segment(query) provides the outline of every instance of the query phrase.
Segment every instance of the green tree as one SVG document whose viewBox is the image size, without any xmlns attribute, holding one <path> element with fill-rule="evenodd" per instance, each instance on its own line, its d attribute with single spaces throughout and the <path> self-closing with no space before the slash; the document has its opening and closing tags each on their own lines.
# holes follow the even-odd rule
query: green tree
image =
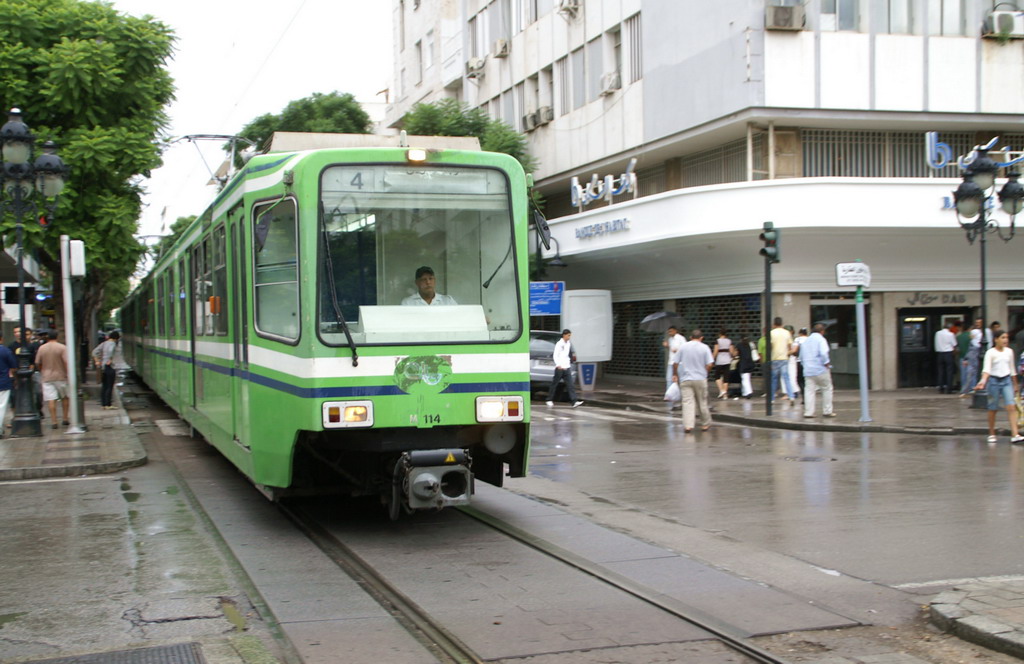
<svg viewBox="0 0 1024 664">
<path fill-rule="evenodd" d="M 335 133 L 369 133 L 373 124 L 368 115 L 352 94 L 335 92 L 326 94 L 316 93 L 308 97 L 290 102 L 280 114 L 265 114 L 254 119 L 241 130 L 240 136 L 253 141 L 259 150 L 266 150 L 274 131 Z"/>
<path fill-rule="evenodd" d="M 160 257 L 173 246 L 185 231 L 196 219 L 196 215 L 188 215 L 190 216 L 179 217 L 171 226 L 169 234 L 161 237 L 157 243 L 150 249 L 150 253 L 156 258 Z"/>
<path fill-rule="evenodd" d="M 150 16 L 139 18 L 123 15 L 107 4 L 74 0 L 0 0 L 0 101 L 5 108 L 18 107 L 39 142 L 50 138 L 58 143 L 61 157 L 72 169 L 56 214 L 46 230 L 33 223 L 25 223 L 25 246 L 53 276 L 59 275 L 59 235 L 66 234 L 85 241 L 89 276 L 84 285 L 83 320 L 104 317 L 128 291 L 128 280 L 145 248 L 135 239 L 141 205 L 141 178 L 160 165 L 159 132 L 167 125 L 166 106 L 173 98 L 173 85 L 165 65 L 173 50 L 173 32 Z M 14 242 L 15 217 L 8 213 L 0 221 L 0 234 L 8 247 Z"/>
<path fill-rule="evenodd" d="M 437 102 L 416 104 L 403 118 L 402 126 L 409 134 L 418 135 L 447 136 L 474 136 L 478 138 L 483 150 L 508 154 L 518 160 L 528 173 L 535 169 L 535 162 L 528 152 L 526 137 L 501 120 L 490 118 L 483 109 L 470 107 L 466 104 L 451 98 L 446 98 Z"/>
</svg>

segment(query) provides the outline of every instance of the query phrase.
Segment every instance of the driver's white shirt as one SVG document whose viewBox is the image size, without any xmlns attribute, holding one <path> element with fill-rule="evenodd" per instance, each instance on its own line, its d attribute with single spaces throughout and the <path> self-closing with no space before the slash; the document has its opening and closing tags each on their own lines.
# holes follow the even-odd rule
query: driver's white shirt
<svg viewBox="0 0 1024 664">
<path fill-rule="evenodd" d="M 453 297 L 437 293 L 429 304 L 418 292 L 403 299 L 402 305 L 425 306 L 448 305 L 458 305 Z"/>
</svg>

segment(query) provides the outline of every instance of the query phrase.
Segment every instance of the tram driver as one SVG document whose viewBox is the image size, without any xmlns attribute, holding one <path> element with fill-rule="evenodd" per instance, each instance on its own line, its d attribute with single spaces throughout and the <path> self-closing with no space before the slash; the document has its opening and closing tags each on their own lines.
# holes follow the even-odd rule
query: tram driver
<svg viewBox="0 0 1024 664">
<path fill-rule="evenodd" d="M 453 297 L 436 292 L 436 280 L 434 270 L 428 266 L 422 266 L 415 271 L 415 282 L 418 292 L 403 299 L 402 305 L 421 306 L 452 305 L 458 304 Z"/>
</svg>

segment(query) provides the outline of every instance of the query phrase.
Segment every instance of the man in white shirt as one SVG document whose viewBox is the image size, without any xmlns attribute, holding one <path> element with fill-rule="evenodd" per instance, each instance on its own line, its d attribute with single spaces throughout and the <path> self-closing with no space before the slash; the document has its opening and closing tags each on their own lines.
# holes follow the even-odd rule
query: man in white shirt
<svg viewBox="0 0 1024 664">
<path fill-rule="evenodd" d="M 674 370 L 672 364 L 675 355 L 687 340 L 679 333 L 678 328 L 673 326 L 668 328 L 666 340 L 662 342 L 663 347 L 668 348 L 668 356 L 666 372 L 666 389 L 670 386 L 673 381 Z"/>
<path fill-rule="evenodd" d="M 552 381 L 549 388 L 547 406 L 554 406 L 553 399 L 558 384 L 564 380 L 570 403 L 574 409 L 583 404 L 583 400 L 577 400 L 571 366 L 573 355 L 570 342 L 571 334 L 570 329 L 563 329 L 562 337 L 555 345 L 553 353 L 553 359 L 555 367 Z"/>
<path fill-rule="evenodd" d="M 456 300 L 450 296 L 442 294 L 436 292 L 436 279 L 433 269 L 427 265 L 416 269 L 415 280 L 418 292 L 403 299 L 402 305 L 423 306 L 450 305 L 457 305 Z"/>
<path fill-rule="evenodd" d="M 957 349 L 956 335 L 952 331 L 953 322 L 936 332 L 934 340 L 938 371 L 938 388 L 940 393 L 945 394 L 951 393 L 955 366 L 955 353 Z"/>
<path fill-rule="evenodd" d="M 708 385 L 707 386 L 708 373 L 715 362 L 710 349 L 703 341 L 703 334 L 698 328 L 691 333 L 690 341 L 684 343 L 672 359 L 673 381 L 679 381 L 682 400 L 682 413 L 685 432 L 691 432 L 695 423 L 695 411 L 700 412 L 701 428 L 705 431 L 709 429 L 712 421 L 707 401 Z"/>
</svg>

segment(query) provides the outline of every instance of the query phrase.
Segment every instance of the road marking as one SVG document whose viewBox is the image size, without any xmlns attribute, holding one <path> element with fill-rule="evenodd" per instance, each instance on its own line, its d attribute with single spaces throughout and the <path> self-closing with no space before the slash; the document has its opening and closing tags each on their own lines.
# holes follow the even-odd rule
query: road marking
<svg viewBox="0 0 1024 664">
<path fill-rule="evenodd" d="M 983 582 L 984 583 L 999 583 L 1024 581 L 1024 576 L 1018 575 L 1005 575 L 1001 576 L 975 577 L 936 580 L 925 582 L 918 582 L 892 585 L 891 587 L 898 589 L 908 589 L 925 588 L 933 586 L 949 586 Z"/>
</svg>

